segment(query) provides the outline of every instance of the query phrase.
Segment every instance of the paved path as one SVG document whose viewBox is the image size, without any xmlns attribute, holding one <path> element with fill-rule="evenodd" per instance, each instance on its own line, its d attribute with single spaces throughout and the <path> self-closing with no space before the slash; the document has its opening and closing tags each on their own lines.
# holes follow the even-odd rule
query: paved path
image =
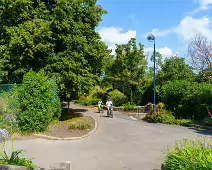
<svg viewBox="0 0 212 170">
<path fill-rule="evenodd" d="M 119 112 L 115 112 L 114 118 L 99 117 L 99 114 L 95 113 L 94 110 L 90 110 L 84 113 L 86 115 L 92 115 L 97 119 L 99 126 L 97 131 L 92 135 L 82 140 L 68 141 L 52 141 L 41 139 L 22 140 L 16 141 L 15 145 L 16 149 L 25 149 L 26 151 L 24 155 L 30 157 L 35 157 L 34 162 L 43 167 L 48 168 L 50 163 L 64 161 L 71 161 L 72 170 L 149 170 L 160 169 L 161 159 L 165 150 L 168 146 L 172 146 L 175 141 L 186 137 L 189 138 L 195 138 L 201 135 L 210 137 L 212 133 L 206 133 L 204 134 L 184 127 L 174 126 L 170 126 L 159 124 L 149 124 L 145 122 L 133 120 L 127 116 Z M 79 108 L 81 107 L 72 104 L 71 108 Z"/>
</svg>

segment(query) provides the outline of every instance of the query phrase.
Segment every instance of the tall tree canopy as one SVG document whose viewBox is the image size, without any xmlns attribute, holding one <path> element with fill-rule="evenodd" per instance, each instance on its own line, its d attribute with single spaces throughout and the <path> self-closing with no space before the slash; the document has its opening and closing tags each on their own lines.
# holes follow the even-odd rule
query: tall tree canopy
<svg viewBox="0 0 212 170">
<path fill-rule="evenodd" d="M 124 90 L 128 90 L 129 92 L 128 97 L 129 95 L 132 101 L 133 93 L 135 90 L 136 85 L 138 85 L 141 81 L 146 71 L 147 66 L 147 62 L 145 56 L 144 57 L 143 45 L 139 44 L 139 47 L 137 47 L 136 40 L 137 39 L 133 38 L 126 44 L 118 45 L 116 47 L 116 55 L 114 56 L 114 60 L 115 61 L 111 62 L 111 67 L 107 70 L 106 75 L 108 80 L 113 84 L 115 88 L 117 88 L 123 92 L 125 93 L 128 92 Z"/>
<path fill-rule="evenodd" d="M 110 52 L 105 44 L 101 40 L 101 36 L 94 30 L 102 19 L 102 15 L 107 13 L 101 6 L 96 6 L 97 0 L 79 0 L 75 1 L 71 0 L 12 0 L 0 0 L 0 60 L 3 65 L 1 65 L 1 71 L 2 81 L 6 83 L 21 83 L 23 75 L 31 69 L 37 71 L 44 68 L 50 75 L 56 78 L 60 88 L 62 96 L 67 97 L 75 98 L 89 89 L 102 74 L 102 67 L 104 59 L 108 57 Z"/>
<path fill-rule="evenodd" d="M 183 79 L 191 80 L 195 77 L 193 77 L 194 75 L 193 70 L 190 66 L 185 63 L 185 59 L 183 58 L 177 57 L 179 56 L 173 56 L 175 57 L 168 58 L 167 57 L 162 65 L 161 63 L 161 69 L 158 73 L 157 82 L 160 84 L 167 81 L 180 80 L 185 80 Z"/>
</svg>

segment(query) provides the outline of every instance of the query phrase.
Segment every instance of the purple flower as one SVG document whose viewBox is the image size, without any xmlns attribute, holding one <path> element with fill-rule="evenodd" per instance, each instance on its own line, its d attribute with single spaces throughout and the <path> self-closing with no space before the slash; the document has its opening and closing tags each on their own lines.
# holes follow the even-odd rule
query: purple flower
<svg viewBox="0 0 212 170">
<path fill-rule="evenodd" d="M 15 122 L 16 120 L 16 116 L 13 114 L 9 114 L 4 118 L 7 119 L 11 122 Z"/>
<path fill-rule="evenodd" d="M 11 137 L 9 133 L 6 129 L 0 129 L 0 143 L 3 143 L 8 140 L 11 140 Z"/>
</svg>

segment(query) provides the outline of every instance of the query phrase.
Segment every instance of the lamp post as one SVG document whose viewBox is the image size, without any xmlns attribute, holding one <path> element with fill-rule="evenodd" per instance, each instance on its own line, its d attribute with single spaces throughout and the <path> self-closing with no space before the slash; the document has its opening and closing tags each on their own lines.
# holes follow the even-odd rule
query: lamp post
<svg viewBox="0 0 212 170">
<path fill-rule="evenodd" d="M 154 57 L 154 114 L 156 111 L 156 56 L 155 41 L 155 36 L 151 34 L 149 36 L 148 34 L 147 40 L 152 42 L 153 40 L 154 44 L 154 55 L 153 53 Z"/>
</svg>

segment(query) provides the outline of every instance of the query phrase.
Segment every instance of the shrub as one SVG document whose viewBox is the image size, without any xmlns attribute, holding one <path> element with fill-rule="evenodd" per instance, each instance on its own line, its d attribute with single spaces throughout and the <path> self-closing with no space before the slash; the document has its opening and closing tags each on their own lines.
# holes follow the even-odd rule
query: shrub
<svg viewBox="0 0 212 170">
<path fill-rule="evenodd" d="M 120 106 L 126 103 L 127 103 L 127 96 L 124 95 L 124 94 L 117 90 L 114 90 L 108 93 L 108 94 L 112 101 L 115 106 Z"/>
<path fill-rule="evenodd" d="M 173 149 L 169 149 L 167 154 L 165 157 L 164 165 L 163 169 L 166 170 L 192 170 L 192 169 L 211 170 L 212 168 L 212 147 L 211 149 L 212 144 L 212 140 L 210 139 L 200 139 L 192 140 L 185 139 L 178 141 Z"/>
<path fill-rule="evenodd" d="M 88 96 L 85 100 L 85 105 L 89 106 L 92 105 L 97 105 L 99 100 L 101 99 L 95 98 L 91 97 L 93 96 Z"/>
<path fill-rule="evenodd" d="M 137 108 L 136 105 L 133 105 L 128 102 L 128 103 L 122 105 L 121 107 L 125 109 L 127 111 L 132 111 L 136 109 Z"/>
<path fill-rule="evenodd" d="M 80 100 L 75 101 L 78 103 L 84 105 L 97 105 L 98 101 L 101 100 L 105 103 L 106 103 L 107 97 L 107 92 L 99 87 L 100 86 L 95 86 L 94 88 L 87 97 L 83 96 L 78 99 Z"/>
<path fill-rule="evenodd" d="M 161 89 L 159 91 L 161 99 L 161 101 L 165 103 L 166 105 L 166 109 L 173 111 L 175 114 L 176 118 L 185 118 L 185 119 L 189 118 L 202 119 L 209 114 L 207 112 L 206 106 L 210 106 L 212 102 L 212 84 L 208 84 L 204 83 L 199 84 L 196 82 L 190 82 L 186 80 L 176 80 L 163 85 Z"/>
<path fill-rule="evenodd" d="M 160 102 L 161 103 L 158 103 L 156 107 L 158 108 L 159 106 L 161 109 L 165 109 L 165 104 Z"/>
<path fill-rule="evenodd" d="M 212 126 L 212 117 L 208 117 L 204 118 L 202 122 L 204 124 L 202 125 L 208 126 Z"/>
<path fill-rule="evenodd" d="M 159 112 L 155 113 L 151 113 L 146 115 L 143 119 L 144 120 L 150 123 L 158 123 L 171 124 L 175 124 L 175 118 L 171 113 L 171 112 L 164 110 L 160 110 Z"/>
<path fill-rule="evenodd" d="M 193 123 L 193 121 L 188 119 L 176 119 L 175 122 L 175 124 L 188 127 Z"/>
<path fill-rule="evenodd" d="M 17 113 L 17 122 L 22 133 L 23 132 L 24 133 L 41 132 L 47 129 L 49 124 L 52 120 L 60 117 L 61 111 L 60 99 L 57 95 L 57 88 L 56 84 L 54 80 L 50 80 L 49 77 L 45 76 L 44 72 L 42 71 L 36 73 L 32 71 L 31 71 L 24 75 L 23 84 L 20 88 L 16 89 L 15 96 L 17 99 L 20 105 L 20 112 Z"/>
</svg>

